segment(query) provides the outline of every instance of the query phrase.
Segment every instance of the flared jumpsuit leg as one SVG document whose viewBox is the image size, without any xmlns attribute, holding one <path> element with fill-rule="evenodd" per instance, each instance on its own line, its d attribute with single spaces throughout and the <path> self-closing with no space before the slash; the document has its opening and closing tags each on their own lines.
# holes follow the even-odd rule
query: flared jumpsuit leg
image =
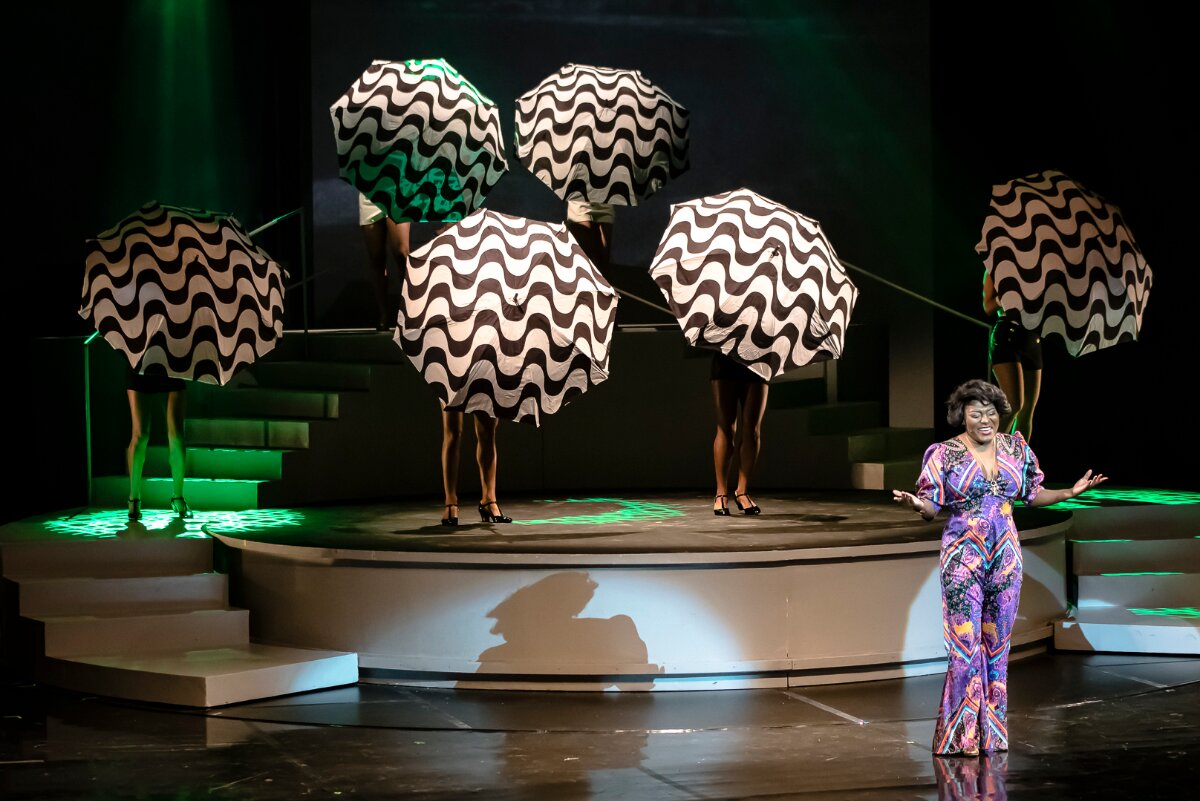
<svg viewBox="0 0 1200 801">
<path fill-rule="evenodd" d="M 978 518 L 969 521 L 967 529 L 943 540 L 941 564 L 944 633 L 948 665 L 933 743 L 936 754 L 970 754 L 1007 749 L 1007 662 L 1019 598 L 1022 568 L 1019 542 L 1010 517 L 999 516 L 992 521 Z"/>
</svg>

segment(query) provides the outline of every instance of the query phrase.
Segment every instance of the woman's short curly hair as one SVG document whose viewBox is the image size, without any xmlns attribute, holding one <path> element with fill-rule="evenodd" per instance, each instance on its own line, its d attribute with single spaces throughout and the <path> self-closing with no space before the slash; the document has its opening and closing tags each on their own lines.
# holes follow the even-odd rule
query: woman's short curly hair
<svg viewBox="0 0 1200 801">
<path fill-rule="evenodd" d="M 1011 405 L 1002 390 L 994 384 L 981 379 L 971 379 L 958 386 L 951 394 L 946 402 L 947 412 L 947 421 L 950 425 L 957 426 L 964 425 L 964 409 L 967 404 L 974 401 L 993 404 L 1002 417 L 1011 413 Z"/>
</svg>

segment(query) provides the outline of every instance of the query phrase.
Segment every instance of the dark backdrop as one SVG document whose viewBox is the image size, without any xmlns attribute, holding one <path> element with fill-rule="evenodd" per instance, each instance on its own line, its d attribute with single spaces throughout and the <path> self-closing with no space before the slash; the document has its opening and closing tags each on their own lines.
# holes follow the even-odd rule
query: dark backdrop
<svg viewBox="0 0 1200 801">
<path fill-rule="evenodd" d="M 639 209 L 619 209 L 613 281 L 640 294 L 655 291 L 643 274 L 673 201 L 745 185 L 821 220 L 842 258 L 978 317 L 980 264 L 973 250 L 992 184 L 1046 168 L 1062 169 L 1121 207 L 1156 275 L 1141 341 L 1072 361 L 1052 339 L 1033 442 L 1052 477 L 1064 481 L 1088 466 L 1103 469 L 1122 485 L 1196 488 L 1189 472 L 1175 469 L 1188 443 L 1189 308 L 1200 283 L 1183 250 L 1191 228 L 1186 175 L 1195 173 L 1183 115 L 1194 84 L 1182 25 L 1156 5 L 1119 2 L 975 5 L 946 3 L 522 2 L 258 2 L 129 0 L 102 4 L 22 7 L 8 27 L 11 241 L 0 309 L 9 352 L 6 405 L 10 431 L 2 520 L 84 502 L 80 340 L 88 332 L 75 314 L 81 283 L 82 243 L 150 199 L 233 211 L 250 228 L 299 205 L 312 212 L 314 281 L 311 312 L 326 325 L 367 321 L 371 310 L 349 192 L 332 176 L 333 150 L 327 107 L 372 58 L 445 57 L 501 104 L 506 139 L 512 136 L 512 100 L 565 61 L 640 68 L 692 111 L 692 170 Z M 938 399 L 964 378 L 984 374 L 985 330 L 939 313 L 933 352 Z M 558 200 L 510 158 L 513 168 L 487 202 L 496 210 L 561 220 Z M 904 297 L 864 277 L 855 277 L 863 292 L 855 320 L 888 322 L 891 336 L 903 336 Z M 296 274 L 302 231 L 293 219 L 262 235 L 264 246 Z M 29 56 L 28 42 L 47 43 Z"/>
</svg>

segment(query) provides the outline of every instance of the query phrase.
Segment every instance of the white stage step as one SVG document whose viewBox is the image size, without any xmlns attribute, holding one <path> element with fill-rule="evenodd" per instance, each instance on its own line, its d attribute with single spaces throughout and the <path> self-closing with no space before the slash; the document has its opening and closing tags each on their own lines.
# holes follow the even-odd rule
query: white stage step
<svg viewBox="0 0 1200 801">
<path fill-rule="evenodd" d="M 19 613 L 25 617 L 52 617 L 87 615 L 151 614 L 192 609 L 213 609 L 227 607 L 228 578 L 225 574 L 209 572 L 190 575 L 170 575 L 123 578 L 101 578 L 87 577 L 22 580 L 18 585 Z"/>
<path fill-rule="evenodd" d="M 45 658 L 39 668 L 40 679 L 47 683 L 67 689 L 143 701 L 201 707 L 211 707 L 354 683 L 358 681 L 357 655 L 352 653 L 281 647 L 248 643 L 229 647 L 110 656 L 79 656 L 68 659 Z"/>
<path fill-rule="evenodd" d="M 358 659 L 355 653 L 260 645 L 249 642 L 249 611 L 228 606 L 228 576 L 211 572 L 213 540 L 206 538 L 28 540 L 0 543 L 0 565 L 3 569 L 2 619 L 15 628 L 5 633 L 5 656 L 12 664 L 31 667 L 37 681 L 73 690 L 144 701 L 208 707 L 353 683 L 358 681 Z"/>
<path fill-rule="evenodd" d="M 40 629 L 45 656 L 74 656 L 86 654 L 132 654 L 171 650 L 195 650 L 247 643 L 249 639 L 248 610 L 222 607 L 218 609 L 198 609 L 156 614 L 101 616 L 22 617 Z"/>
<path fill-rule="evenodd" d="M 1200 574 L 1162 571 L 1134 572 L 1130 571 L 1097 575 L 1077 575 L 1077 606 L 1081 608 L 1108 607 L 1115 606 L 1127 608 L 1178 608 L 1187 607 L 1200 608 Z"/>
<path fill-rule="evenodd" d="M 1136 539 L 1131 536 L 1106 539 L 1072 539 L 1071 543 L 1074 569 L 1076 573 L 1093 575 L 1109 572 L 1158 571 L 1169 570 L 1196 574 L 1200 573 L 1200 540 L 1195 537 Z"/>
<path fill-rule="evenodd" d="M 1073 618 L 1055 622 L 1054 645 L 1059 650 L 1130 653 L 1200 655 L 1200 618 L 1195 617 L 1195 611 L 1177 610 L 1179 614 L 1171 614 L 1172 609 L 1140 609 L 1142 614 L 1121 607 L 1079 609 Z"/>
<path fill-rule="evenodd" d="M 4 543 L 0 551 L 0 575 L 13 580 L 40 578 L 84 577 L 102 578 L 173 575 L 187 575 L 212 571 L 212 541 L 206 538 L 189 538 L 130 540 L 95 538 L 96 539 L 36 540 Z"/>
</svg>

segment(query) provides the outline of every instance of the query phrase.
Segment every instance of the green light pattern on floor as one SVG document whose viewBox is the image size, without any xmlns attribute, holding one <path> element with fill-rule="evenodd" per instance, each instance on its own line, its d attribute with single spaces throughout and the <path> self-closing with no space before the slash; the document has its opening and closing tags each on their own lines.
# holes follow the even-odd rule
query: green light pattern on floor
<svg viewBox="0 0 1200 801">
<path fill-rule="evenodd" d="M 1106 501 L 1115 501 L 1163 505 L 1183 505 L 1200 503 L 1200 493 L 1176 490 L 1135 489 L 1107 488 L 1101 487 L 1090 490 L 1082 496 L 1047 507 L 1053 509 L 1094 508 Z"/>
<path fill-rule="evenodd" d="M 191 519 L 183 520 L 169 510 L 143 509 L 141 520 L 134 522 L 128 521 L 126 510 L 110 510 L 90 511 L 48 520 L 42 525 L 50 532 L 83 538 L 134 538 L 156 536 L 169 536 L 179 538 L 203 538 L 213 533 L 232 534 L 257 531 L 298 525 L 305 519 L 302 512 L 286 509 L 260 509 L 237 511 L 194 511 Z"/>
<path fill-rule="evenodd" d="M 1099 575 L 1106 577 L 1133 576 L 1155 576 L 1178 575 L 1182 575 L 1182 572 L 1176 571 L 1140 571 L 1138 572 L 1125 572 L 1103 573 Z"/>
<path fill-rule="evenodd" d="M 594 514 L 572 515 L 551 518 L 513 521 L 520 525 L 559 524 L 598 525 L 638 521 L 658 520 L 681 516 L 685 513 L 677 507 L 668 504 L 651 502 L 608 498 L 586 498 L 584 499 L 568 499 L 564 501 L 547 500 L 542 503 L 570 503 L 615 504 L 619 507 L 613 510 Z"/>
<path fill-rule="evenodd" d="M 300 525 L 305 519 L 304 513 L 298 510 L 286 509 L 255 509 L 233 512 L 214 512 L 204 513 L 209 515 L 202 527 L 209 534 L 229 534 L 246 533 Z"/>
<path fill-rule="evenodd" d="M 1182 607 L 1178 608 L 1164 607 L 1159 608 L 1131 608 L 1127 610 L 1136 615 L 1149 616 L 1162 616 L 1188 618 L 1200 618 L 1200 611 L 1193 607 Z"/>
<path fill-rule="evenodd" d="M 49 520 L 43 524 L 47 531 L 83 538 L 99 538 L 165 536 L 203 538 L 207 536 L 201 529 L 204 513 L 196 512 L 192 519 L 183 520 L 168 509 L 159 510 L 143 509 L 141 519 L 135 522 L 128 521 L 127 509 L 90 511 Z"/>
</svg>

